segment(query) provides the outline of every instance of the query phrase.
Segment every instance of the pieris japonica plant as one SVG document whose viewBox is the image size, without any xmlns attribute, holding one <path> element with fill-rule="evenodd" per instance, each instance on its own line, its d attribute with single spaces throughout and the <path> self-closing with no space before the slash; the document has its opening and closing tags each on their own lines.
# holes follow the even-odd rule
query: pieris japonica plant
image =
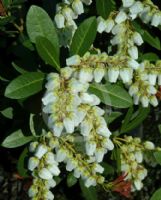
<svg viewBox="0 0 161 200">
<path fill-rule="evenodd" d="M 27 136 L 21 128 L 4 139 L 2 146 L 11 148 L 30 143 L 25 149 L 23 169 L 32 179 L 28 192 L 29 198 L 33 200 L 52 200 L 59 184 L 66 178 L 68 187 L 76 185 L 78 178 L 86 200 L 96 199 L 96 189 L 101 192 L 106 199 L 117 199 L 116 192 L 127 198 L 131 197 L 146 186 L 146 180 L 149 168 L 159 168 L 157 164 L 161 164 L 161 150 L 160 145 L 150 129 L 148 134 L 140 130 L 143 122 L 153 112 L 159 111 L 161 80 L 161 61 L 158 56 L 161 49 L 159 37 L 151 35 L 151 30 L 159 30 L 161 26 L 161 12 L 158 6 L 152 0 L 124 0 L 120 1 L 110 0 L 61 0 L 56 5 L 56 9 L 52 9 L 52 17 L 41 7 L 33 5 L 29 8 L 25 20 L 25 26 L 20 35 L 26 38 L 23 45 L 30 53 L 26 58 L 28 64 L 33 53 L 37 67 L 30 70 L 24 69 L 12 62 L 13 67 L 21 74 L 7 85 L 4 97 L 16 100 L 21 107 L 25 107 L 25 103 L 29 98 L 33 108 L 39 106 L 38 111 L 34 112 L 27 108 L 29 125 Z M 158 189 L 150 200 L 156 200 L 161 193 Z M 7 11 L 1 18 L 7 17 Z M 19 173 L 22 174 L 22 165 Z M 150 47 L 154 53 L 149 52 Z"/>
</svg>

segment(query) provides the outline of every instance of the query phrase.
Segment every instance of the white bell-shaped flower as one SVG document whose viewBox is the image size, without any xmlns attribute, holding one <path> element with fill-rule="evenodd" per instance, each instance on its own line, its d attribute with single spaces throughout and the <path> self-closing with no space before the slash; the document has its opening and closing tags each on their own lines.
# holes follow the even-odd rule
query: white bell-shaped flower
<svg viewBox="0 0 161 200">
<path fill-rule="evenodd" d="M 82 15 L 80 14 L 84 13 L 84 8 L 83 3 L 79 0 L 74 0 L 72 4 L 72 7 L 74 11 L 77 15 Z"/>
<path fill-rule="evenodd" d="M 110 33 L 113 28 L 115 24 L 114 20 L 110 19 L 107 19 L 106 22 L 106 27 L 105 31 L 106 33 Z"/>
<path fill-rule="evenodd" d="M 80 56 L 79 55 L 75 55 L 71 57 L 67 59 L 66 60 L 67 67 L 68 66 L 76 65 L 76 66 L 80 64 L 81 62 Z"/>
<path fill-rule="evenodd" d="M 55 15 L 55 21 L 58 28 L 60 29 L 65 27 L 65 23 L 64 25 L 65 21 L 65 19 L 63 15 L 59 13 Z"/>
<path fill-rule="evenodd" d="M 118 25 L 119 24 L 123 22 L 127 19 L 127 16 L 125 12 L 124 11 L 120 11 L 117 15 L 115 19 L 115 21 Z"/>
<path fill-rule="evenodd" d="M 35 155 L 35 156 L 40 159 L 45 155 L 43 154 L 47 154 L 45 153 L 49 150 L 48 149 L 45 145 L 41 144 L 39 144 L 36 150 Z"/>
<path fill-rule="evenodd" d="M 119 76 L 119 69 L 115 68 L 109 68 L 108 71 L 108 76 L 109 82 L 114 83 L 116 82 Z"/>
<path fill-rule="evenodd" d="M 127 8 L 132 6 L 135 1 L 133 0 L 122 0 L 123 4 L 123 7 Z"/>
<path fill-rule="evenodd" d="M 39 165 L 39 159 L 35 157 L 30 157 L 28 163 L 28 168 L 31 172 L 32 171 Z"/>
<path fill-rule="evenodd" d="M 60 173 L 60 171 L 57 165 L 53 164 L 51 166 L 50 164 L 47 168 L 52 174 L 54 176 L 58 176 Z"/>
<path fill-rule="evenodd" d="M 42 179 L 47 180 L 52 179 L 53 175 L 52 174 L 48 169 L 44 168 L 42 168 L 38 173 L 39 177 Z"/>
</svg>

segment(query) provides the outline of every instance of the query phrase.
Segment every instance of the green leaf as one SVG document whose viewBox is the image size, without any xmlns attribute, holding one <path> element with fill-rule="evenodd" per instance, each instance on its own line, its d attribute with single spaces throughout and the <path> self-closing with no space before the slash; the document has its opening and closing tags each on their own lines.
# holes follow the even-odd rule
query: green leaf
<svg viewBox="0 0 161 200">
<path fill-rule="evenodd" d="M 22 74 L 29 72 L 25 70 L 18 66 L 16 63 L 13 62 L 11 63 L 15 70 L 21 74 Z"/>
<path fill-rule="evenodd" d="M 112 166 L 107 163 L 103 162 L 101 165 L 103 166 L 104 170 L 103 174 L 106 176 L 110 174 L 111 175 L 115 174 L 114 173 L 114 169 L 113 166 Z"/>
<path fill-rule="evenodd" d="M 131 106 L 132 104 L 132 99 L 126 90 L 120 86 L 116 85 L 108 84 L 103 85 L 99 84 L 91 84 L 89 91 L 90 92 L 96 95 L 101 99 L 102 103 L 106 104 L 107 105 L 119 108 L 127 108 Z"/>
<path fill-rule="evenodd" d="M 150 199 L 151 200 L 161 200 L 161 188 L 155 191 L 155 192 Z"/>
<path fill-rule="evenodd" d="M 39 72 L 29 72 L 31 73 L 26 73 L 17 77 L 16 79 L 12 80 L 8 86 L 7 87 L 5 91 L 5 96 L 12 99 L 20 99 L 28 97 L 36 93 L 37 93 L 42 90 L 42 87 L 45 76 L 43 73 Z"/>
<path fill-rule="evenodd" d="M 152 35 L 147 31 L 145 29 L 143 36 L 144 41 L 145 41 L 153 47 L 159 50 L 161 49 L 160 42 L 160 41 L 159 37 L 157 37 L 153 35 Z"/>
<path fill-rule="evenodd" d="M 161 165 L 161 152 L 155 152 L 154 155 L 155 158 L 157 163 Z"/>
<path fill-rule="evenodd" d="M 120 112 L 112 112 L 111 114 L 106 116 L 106 120 L 108 124 L 112 123 L 113 121 L 122 115 L 122 113 Z"/>
<path fill-rule="evenodd" d="M 157 37 L 153 34 L 152 34 L 146 30 L 144 29 L 143 28 L 140 24 L 135 21 L 134 23 L 133 21 L 133 24 L 137 32 L 138 31 L 140 33 L 144 41 L 146 42 L 151 46 L 159 50 L 161 49 L 161 46 L 159 37 Z"/>
<path fill-rule="evenodd" d="M 79 181 L 81 190 L 85 199 L 88 200 L 97 200 L 97 195 L 96 188 L 94 187 L 88 187 L 90 188 L 85 187 L 84 182 L 80 179 Z"/>
<path fill-rule="evenodd" d="M 97 31 L 97 21 L 95 17 L 91 17 L 87 19 L 78 27 L 78 28 L 75 34 L 74 35 L 70 49 L 70 54 L 73 55 L 77 54 L 78 55 L 82 56 L 88 51 L 90 47 L 93 43 L 95 39 Z"/>
<path fill-rule="evenodd" d="M 112 11 L 116 9 L 116 4 L 114 0 L 96 0 L 96 4 L 97 14 L 101 16 L 105 19 L 107 19 L 109 15 L 111 12 Z"/>
<path fill-rule="evenodd" d="M 12 2 L 12 0 L 2 0 L 3 6 L 7 9 L 10 5 Z"/>
<path fill-rule="evenodd" d="M 36 38 L 39 36 L 45 37 L 46 38 L 52 43 L 54 47 L 56 52 L 57 52 L 57 55 L 59 55 L 59 43 L 57 33 L 53 23 L 51 19 L 47 13 L 46 12 L 46 11 L 39 7 L 34 5 L 32 5 L 29 10 L 27 14 L 26 25 L 28 34 L 30 38 L 33 43 L 36 43 Z"/>
<path fill-rule="evenodd" d="M 17 130 L 17 131 L 13 133 L 7 137 L 5 139 L 2 143 L 1 145 L 4 147 L 9 148 L 15 148 L 23 145 L 29 142 L 35 138 L 32 136 L 24 136 L 21 130 Z"/>
<path fill-rule="evenodd" d="M 59 71 L 60 69 L 59 58 L 52 43 L 47 39 L 44 37 L 39 36 L 39 37 L 36 38 L 36 48 L 40 56 L 45 62 L 45 63 L 50 65 L 54 67 Z"/>
<path fill-rule="evenodd" d="M 0 111 L 3 116 L 9 119 L 12 119 L 13 117 L 13 108 L 11 107 L 9 107 L 5 109 L 1 111 Z"/>
<path fill-rule="evenodd" d="M 28 152 L 29 154 L 27 146 L 22 152 L 20 156 L 17 164 L 17 168 L 19 175 L 25 178 L 28 177 L 27 171 L 28 173 L 28 171 L 25 166 L 25 161 L 27 157 L 28 159 Z"/>
<path fill-rule="evenodd" d="M 70 187 L 71 187 L 77 183 L 77 178 L 75 178 L 72 172 L 68 174 L 67 179 L 67 186 Z"/>
<path fill-rule="evenodd" d="M 143 60 L 155 61 L 159 60 L 159 56 L 157 54 L 153 53 L 145 53 L 147 54 L 143 54 L 140 59 Z"/>
<path fill-rule="evenodd" d="M 135 113 L 133 114 L 135 117 L 134 119 L 127 124 L 126 123 L 126 127 L 123 123 L 123 126 L 121 128 L 121 132 L 120 132 L 121 134 L 124 133 L 128 132 L 134 129 L 135 128 L 145 120 L 148 115 L 150 111 L 150 108 L 144 108 L 140 106 L 139 110 Z"/>
<path fill-rule="evenodd" d="M 159 125 L 158 126 L 159 131 L 161 134 L 161 124 Z"/>
</svg>

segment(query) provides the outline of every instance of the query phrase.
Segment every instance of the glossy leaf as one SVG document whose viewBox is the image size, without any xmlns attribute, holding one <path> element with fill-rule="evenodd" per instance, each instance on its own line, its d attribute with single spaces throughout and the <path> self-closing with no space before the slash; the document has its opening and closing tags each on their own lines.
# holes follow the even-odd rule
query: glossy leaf
<svg viewBox="0 0 161 200">
<path fill-rule="evenodd" d="M 99 84 L 92 84 L 90 87 L 89 91 L 94 94 L 98 96 L 104 104 L 115 107 L 120 108 L 127 108 L 131 106 L 132 104 L 132 99 L 126 90 L 120 86 L 116 85 L 108 84 L 103 85 Z"/>
<path fill-rule="evenodd" d="M 155 160 L 156 158 L 157 163 L 161 165 L 161 152 L 155 152 L 154 154 Z"/>
<path fill-rule="evenodd" d="M 13 108 L 11 107 L 9 107 L 5 109 L 1 111 L 0 111 L 3 116 L 9 119 L 12 119 L 13 117 Z"/>
<path fill-rule="evenodd" d="M 161 198 L 161 188 L 155 191 L 155 192 L 150 199 L 151 200 L 160 200 Z"/>
<path fill-rule="evenodd" d="M 59 71 L 60 67 L 59 60 L 59 58 L 52 43 L 47 39 L 44 37 L 39 36 L 39 37 L 36 38 L 36 48 L 40 56 L 45 62 L 45 63 L 50 65 L 54 67 Z"/>
<path fill-rule="evenodd" d="M 96 0 L 96 2 L 97 14 L 101 16 L 105 19 L 107 19 L 109 15 L 111 12 L 112 11 L 116 9 L 116 4 L 114 0 Z"/>
<path fill-rule="evenodd" d="M 89 188 L 85 187 L 84 183 L 85 182 L 80 179 L 79 183 L 80 183 L 81 190 L 85 199 L 86 200 L 97 200 L 97 195 L 96 188 L 95 187 L 91 187 Z"/>
<path fill-rule="evenodd" d="M 73 55 L 77 54 L 78 55 L 82 56 L 88 51 L 90 47 L 93 43 L 95 39 L 97 31 L 97 22 L 95 17 L 91 17 L 87 19 L 78 27 L 78 28 L 75 34 L 74 35 L 70 49 L 70 54 Z"/>
<path fill-rule="evenodd" d="M 5 96 L 12 99 L 19 99 L 28 97 L 36 93 L 37 93 L 42 90 L 42 87 L 45 76 L 43 73 L 39 72 L 29 72 L 31 73 L 26 73 L 17 77 L 16 79 L 12 80 L 8 86 L 7 87 L 5 91 Z"/>
<path fill-rule="evenodd" d="M 46 38 L 52 43 L 55 48 L 55 50 L 57 53 L 58 56 L 59 54 L 59 43 L 57 33 L 53 23 L 51 19 L 47 13 L 46 12 L 46 11 L 39 7 L 34 5 L 32 5 L 29 10 L 27 14 L 26 25 L 28 34 L 30 38 L 33 43 L 36 43 L 36 38 L 39 36 L 45 37 Z"/>
<path fill-rule="evenodd" d="M 121 128 L 121 133 L 125 133 L 130 131 L 134 129 L 135 128 L 145 120 L 148 115 L 150 111 L 150 108 L 144 108 L 140 106 L 139 110 L 135 113 L 132 115 L 135 115 L 135 119 L 134 117 L 130 122 L 125 125 L 123 123 L 123 126 Z"/>
<path fill-rule="evenodd" d="M 72 174 L 74 173 L 69 173 L 67 177 L 67 186 L 70 187 L 71 187 L 77 183 L 77 178 L 74 178 L 76 177 Z"/>
<path fill-rule="evenodd" d="M 17 131 L 13 133 L 7 137 L 5 139 L 2 143 L 1 145 L 4 147 L 9 148 L 14 148 L 19 147 L 31 141 L 31 139 L 32 141 L 34 137 L 32 136 L 24 136 L 21 130 L 17 130 Z"/>
<path fill-rule="evenodd" d="M 17 167 L 19 175 L 25 178 L 28 177 L 28 170 L 26 168 L 26 163 L 25 162 L 27 157 L 27 160 L 29 155 L 28 154 L 28 148 L 26 147 L 22 152 L 19 158 L 17 165 Z"/>
</svg>

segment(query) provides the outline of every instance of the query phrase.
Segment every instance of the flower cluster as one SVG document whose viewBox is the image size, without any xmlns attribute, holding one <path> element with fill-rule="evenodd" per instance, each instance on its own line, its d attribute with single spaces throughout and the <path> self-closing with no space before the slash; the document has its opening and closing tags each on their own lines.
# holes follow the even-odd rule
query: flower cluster
<svg viewBox="0 0 161 200">
<path fill-rule="evenodd" d="M 82 4 L 89 5 L 92 3 L 92 0 L 64 0 L 63 3 L 61 3 L 57 4 L 55 19 L 55 21 L 56 25 L 59 30 L 60 42 L 63 46 L 68 46 L 74 34 L 76 29 L 77 29 L 77 26 L 74 20 L 78 18 L 78 16 L 84 13 L 84 5 Z"/>
<path fill-rule="evenodd" d="M 54 154 L 51 147 L 47 144 L 44 142 L 40 143 L 36 142 L 32 142 L 30 145 L 29 150 L 33 155 L 33 156 L 29 158 L 28 164 L 28 168 L 32 173 L 33 178 L 33 182 L 28 192 L 30 198 L 34 200 L 44 199 L 49 200 L 53 200 L 54 196 L 50 190 L 50 188 L 56 187 L 56 183 L 53 177 L 54 176 L 58 176 L 60 173 L 59 167 Z"/>
<path fill-rule="evenodd" d="M 157 6 L 153 4 L 154 3 L 150 0 L 145 0 L 141 2 L 142 1 L 126 0 L 122 0 L 123 4 L 123 7 L 128 10 L 128 15 L 133 21 L 136 17 L 140 17 L 141 20 L 145 23 L 149 23 L 153 26 L 158 27 L 160 24 L 161 26 L 161 12 Z"/>
<path fill-rule="evenodd" d="M 121 160 L 121 171 L 127 174 L 126 179 L 127 180 L 131 181 L 133 184 L 132 191 L 137 190 L 141 190 L 142 186 L 143 188 L 143 184 L 142 182 L 145 178 L 147 175 L 147 170 L 143 165 L 144 156 L 144 152 L 148 151 L 152 151 L 156 150 L 156 149 L 153 143 L 149 141 L 142 143 L 140 138 L 134 138 L 131 136 L 125 136 L 125 139 L 115 140 L 117 145 L 118 144 L 120 148 L 121 152 L 120 158 Z"/>
</svg>

